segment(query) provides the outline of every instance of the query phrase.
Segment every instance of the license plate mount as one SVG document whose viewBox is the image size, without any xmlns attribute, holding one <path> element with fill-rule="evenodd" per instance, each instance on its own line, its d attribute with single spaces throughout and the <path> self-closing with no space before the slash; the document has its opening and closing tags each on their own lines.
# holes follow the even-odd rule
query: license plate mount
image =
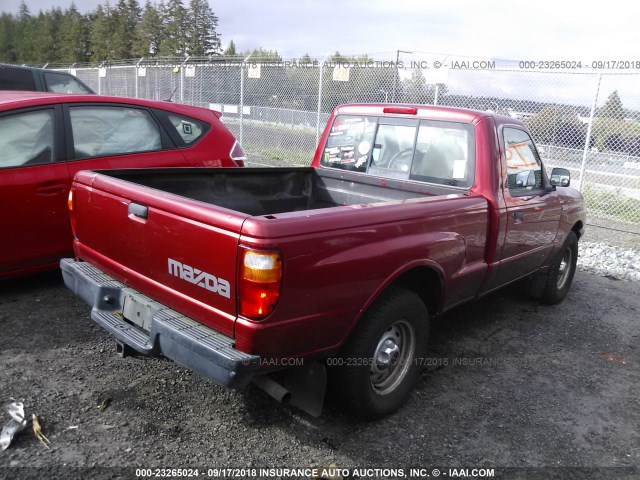
<svg viewBox="0 0 640 480">
<path fill-rule="evenodd" d="M 148 332 L 150 331 L 153 312 L 150 304 L 129 293 L 126 293 L 123 303 L 123 310 L 122 310 L 124 319 L 130 322 Z"/>
</svg>

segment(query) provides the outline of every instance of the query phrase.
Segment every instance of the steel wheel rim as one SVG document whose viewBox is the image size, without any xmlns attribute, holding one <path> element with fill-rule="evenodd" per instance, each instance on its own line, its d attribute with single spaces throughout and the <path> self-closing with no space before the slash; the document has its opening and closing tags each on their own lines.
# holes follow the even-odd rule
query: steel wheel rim
<svg viewBox="0 0 640 480">
<path fill-rule="evenodd" d="M 416 335 L 414 329 L 408 322 L 401 320 L 391 325 L 382 335 L 375 349 L 370 370 L 371 385 L 375 393 L 379 395 L 385 395 L 395 390 L 405 378 L 409 370 L 414 357 L 416 346 Z"/>
<path fill-rule="evenodd" d="M 561 290 L 565 285 L 568 279 L 571 268 L 573 253 L 571 248 L 566 248 L 560 263 L 559 268 L 559 272 L 558 276 L 557 285 L 558 290 Z"/>
</svg>

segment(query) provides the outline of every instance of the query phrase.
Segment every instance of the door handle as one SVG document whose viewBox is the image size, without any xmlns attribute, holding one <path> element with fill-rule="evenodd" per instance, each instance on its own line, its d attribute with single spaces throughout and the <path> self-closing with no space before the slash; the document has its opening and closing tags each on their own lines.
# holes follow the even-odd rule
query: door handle
<svg viewBox="0 0 640 480">
<path fill-rule="evenodd" d="M 134 203 L 130 203 L 128 207 L 128 213 L 131 218 L 132 215 L 143 219 L 147 219 L 148 217 L 148 207 L 145 206 L 140 204 Z"/>
<path fill-rule="evenodd" d="M 523 212 L 521 211 L 518 211 L 514 212 L 514 219 L 517 221 L 522 221 L 524 217 Z"/>
<path fill-rule="evenodd" d="M 36 188 L 36 193 L 43 194 L 53 194 L 61 192 L 65 190 L 67 185 L 63 184 L 59 184 L 57 185 L 43 186 Z"/>
</svg>

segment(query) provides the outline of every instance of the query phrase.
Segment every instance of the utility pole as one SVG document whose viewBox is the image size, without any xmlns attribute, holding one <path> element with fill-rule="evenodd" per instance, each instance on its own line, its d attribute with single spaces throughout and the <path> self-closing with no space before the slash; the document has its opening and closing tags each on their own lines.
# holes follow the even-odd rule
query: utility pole
<svg viewBox="0 0 640 480">
<path fill-rule="evenodd" d="M 398 67 L 400 53 L 406 53 L 410 54 L 414 52 L 410 51 L 398 50 L 397 51 L 395 66 L 395 72 L 393 85 L 392 96 L 392 103 L 395 103 L 397 87 L 399 82 L 399 65 Z"/>
</svg>

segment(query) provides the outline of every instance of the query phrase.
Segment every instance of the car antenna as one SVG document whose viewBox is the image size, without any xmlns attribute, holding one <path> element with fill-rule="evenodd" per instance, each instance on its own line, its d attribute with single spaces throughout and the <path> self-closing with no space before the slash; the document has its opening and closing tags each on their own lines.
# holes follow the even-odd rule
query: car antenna
<svg viewBox="0 0 640 480">
<path fill-rule="evenodd" d="M 172 102 L 173 95 L 174 95 L 177 90 L 179 85 L 177 85 L 170 96 L 166 101 L 171 102 Z"/>
</svg>

